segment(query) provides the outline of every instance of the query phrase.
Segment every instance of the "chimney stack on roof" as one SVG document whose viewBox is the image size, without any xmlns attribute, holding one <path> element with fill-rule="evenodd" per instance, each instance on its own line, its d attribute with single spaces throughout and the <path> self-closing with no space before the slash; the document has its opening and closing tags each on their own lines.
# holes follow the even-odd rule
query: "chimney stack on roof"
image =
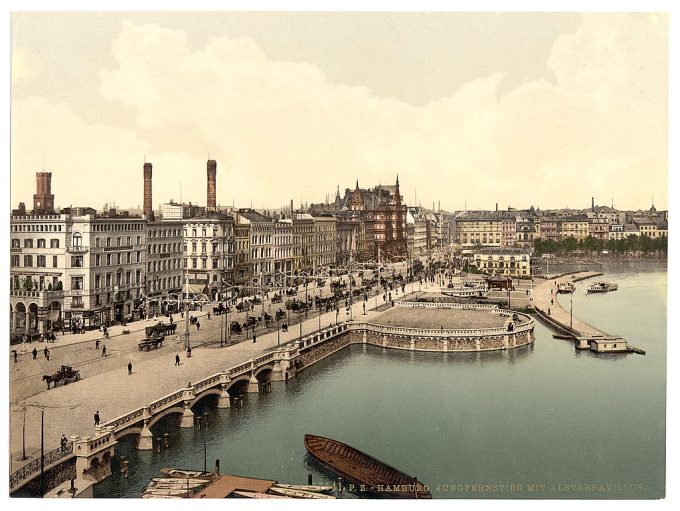
<svg viewBox="0 0 680 511">
<path fill-rule="evenodd" d="M 149 220 L 153 220 L 152 191 L 152 164 L 145 162 L 143 166 L 144 192 L 143 213 Z"/>
<path fill-rule="evenodd" d="M 212 210 L 216 210 L 216 177 L 217 165 L 216 160 L 207 160 L 207 209 Z"/>
</svg>

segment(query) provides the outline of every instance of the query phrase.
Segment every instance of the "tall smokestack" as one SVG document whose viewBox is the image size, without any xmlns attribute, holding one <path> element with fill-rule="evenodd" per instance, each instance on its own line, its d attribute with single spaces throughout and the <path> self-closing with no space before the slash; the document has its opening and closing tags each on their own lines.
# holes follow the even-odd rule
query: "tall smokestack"
<svg viewBox="0 0 680 511">
<path fill-rule="evenodd" d="M 153 219 L 152 190 L 152 163 L 144 163 L 143 168 L 144 189 L 144 193 L 143 212 L 147 219 Z"/>
<path fill-rule="evenodd" d="M 594 197 L 591 197 L 591 211 L 595 212 L 594 211 L 595 209 L 594 198 Z"/>
<path fill-rule="evenodd" d="M 54 196 L 51 192 L 51 172 L 36 172 L 36 194 L 34 194 L 34 211 L 39 212 L 54 212 Z"/>
<path fill-rule="evenodd" d="M 291 220 L 293 217 L 293 213 L 294 209 L 293 208 L 293 200 L 291 199 L 290 203 L 291 215 Z"/>
<path fill-rule="evenodd" d="M 207 160 L 207 208 L 211 210 L 216 210 L 216 178 L 217 164 L 215 160 Z"/>
</svg>

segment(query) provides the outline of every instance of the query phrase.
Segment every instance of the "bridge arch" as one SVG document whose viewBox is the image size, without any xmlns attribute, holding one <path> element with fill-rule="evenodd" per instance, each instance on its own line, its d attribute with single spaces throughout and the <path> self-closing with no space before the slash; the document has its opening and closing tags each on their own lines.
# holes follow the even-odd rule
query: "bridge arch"
<svg viewBox="0 0 680 511">
<path fill-rule="evenodd" d="M 193 408 L 200 401 L 207 397 L 214 395 L 219 397 L 221 394 L 221 390 L 219 386 L 210 388 L 196 395 L 192 400 L 190 404 L 190 408 Z"/>
<path fill-rule="evenodd" d="M 153 416 L 149 422 L 148 427 L 150 428 L 154 425 L 160 420 L 164 417 L 171 414 L 178 414 L 182 415 L 184 412 L 184 408 L 181 403 L 170 408 L 164 410 Z"/>
<path fill-rule="evenodd" d="M 237 397 L 245 393 L 248 385 L 250 381 L 250 377 L 246 374 L 238 377 L 231 381 L 227 389 L 228 392 L 231 397 Z"/>
</svg>

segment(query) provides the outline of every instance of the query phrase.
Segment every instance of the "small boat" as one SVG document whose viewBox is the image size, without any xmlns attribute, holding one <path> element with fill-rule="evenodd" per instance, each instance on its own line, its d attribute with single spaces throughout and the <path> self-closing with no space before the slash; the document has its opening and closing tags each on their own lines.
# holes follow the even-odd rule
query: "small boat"
<svg viewBox="0 0 680 511">
<path fill-rule="evenodd" d="M 174 477 L 180 477 L 184 478 L 191 477 L 197 477 L 206 476 L 206 473 L 201 471 L 191 470 L 178 469 L 174 468 L 165 467 L 160 469 L 160 472 L 163 474 Z"/>
<path fill-rule="evenodd" d="M 233 494 L 239 497 L 245 498 L 264 499 L 284 499 L 291 498 L 285 496 L 279 495 L 275 495 L 264 493 L 259 492 L 245 491 L 238 490 L 233 492 Z"/>
<path fill-rule="evenodd" d="M 601 293 L 618 290 L 618 284 L 605 282 L 597 282 L 587 287 L 588 293 Z"/>
<path fill-rule="evenodd" d="M 193 485 L 202 484 L 207 484 L 213 480 L 210 478 L 188 478 L 171 477 L 167 478 L 151 478 L 152 483 L 175 484 Z"/>
<path fill-rule="evenodd" d="M 174 483 L 152 482 L 147 486 L 147 489 L 152 489 L 156 490 L 163 489 L 176 489 L 186 491 L 192 491 L 196 489 L 201 488 L 209 483 L 207 482 L 198 484 Z"/>
<path fill-rule="evenodd" d="M 375 496 L 390 498 L 432 498 L 427 486 L 420 482 L 414 477 L 408 475 L 346 444 L 324 437 L 306 434 L 304 438 L 304 444 L 309 453 L 324 467 L 337 474 L 347 481 Z"/>
<path fill-rule="evenodd" d="M 575 286 L 573 283 L 569 282 L 563 282 L 558 284 L 557 288 L 557 292 L 560 293 L 573 293 L 575 290 Z"/>
<path fill-rule="evenodd" d="M 329 493 L 333 490 L 333 486 L 308 485 L 298 485 L 277 483 L 276 482 L 275 486 L 281 488 L 305 491 L 317 493 Z"/>
<path fill-rule="evenodd" d="M 147 487 L 144 491 L 142 495 L 161 496 L 176 496 L 181 497 L 186 496 L 190 496 L 194 493 L 191 490 L 187 491 L 187 489 L 174 489 L 166 488 L 156 489 Z"/>
<path fill-rule="evenodd" d="M 288 497 L 292 498 L 305 499 L 335 499 L 336 497 L 320 493 L 316 493 L 307 491 L 297 490 L 272 486 L 268 491 L 274 494 Z"/>
</svg>

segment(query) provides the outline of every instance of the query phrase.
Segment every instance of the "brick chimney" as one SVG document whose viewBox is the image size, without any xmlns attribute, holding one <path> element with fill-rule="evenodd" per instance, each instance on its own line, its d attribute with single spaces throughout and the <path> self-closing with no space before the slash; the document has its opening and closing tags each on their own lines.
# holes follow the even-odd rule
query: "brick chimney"
<svg viewBox="0 0 680 511">
<path fill-rule="evenodd" d="M 54 211 L 54 196 L 51 192 L 51 172 L 36 172 L 36 194 L 34 194 L 34 202 L 33 206 L 34 211 L 39 213 L 52 212 Z"/>
<path fill-rule="evenodd" d="M 144 187 L 144 192 L 143 213 L 149 220 L 153 219 L 152 192 L 152 163 L 144 163 L 143 169 Z"/>
<path fill-rule="evenodd" d="M 216 210 L 216 178 L 217 164 L 215 160 L 207 160 L 207 208 L 210 210 Z"/>
</svg>

